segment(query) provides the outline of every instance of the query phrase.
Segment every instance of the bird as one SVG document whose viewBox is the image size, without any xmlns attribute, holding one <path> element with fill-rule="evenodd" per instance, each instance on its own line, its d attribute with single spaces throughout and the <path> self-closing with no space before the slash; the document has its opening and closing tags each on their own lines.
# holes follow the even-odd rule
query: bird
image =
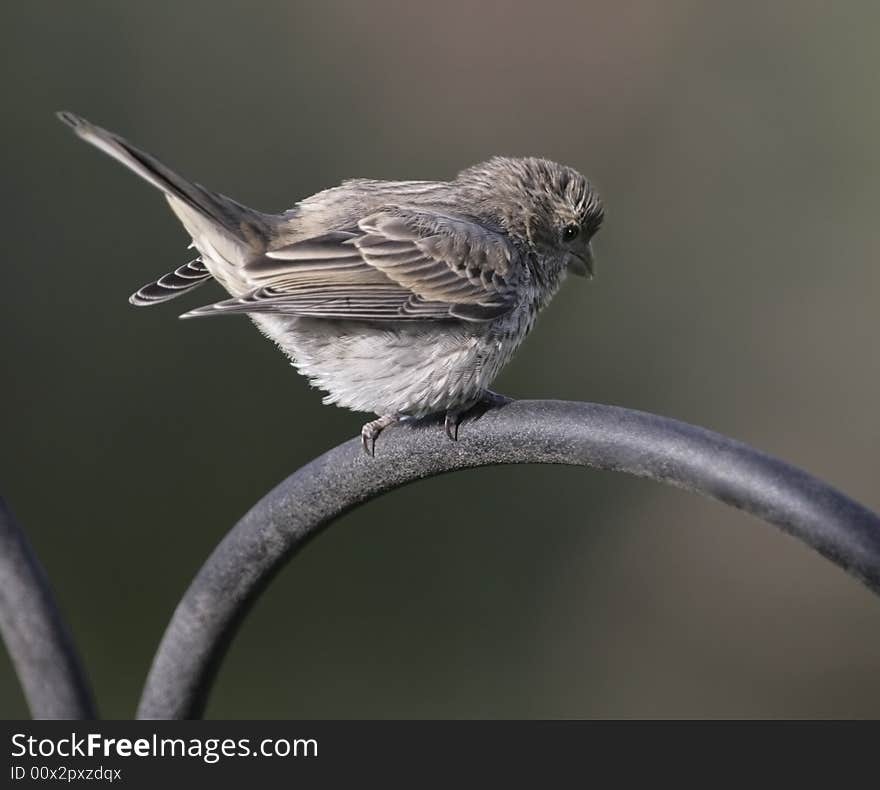
<svg viewBox="0 0 880 790">
<path fill-rule="evenodd" d="M 374 455 L 378 434 L 395 422 L 440 415 L 449 439 L 457 440 L 461 418 L 477 405 L 499 402 L 490 385 L 524 340 L 569 273 L 592 279 L 595 267 L 591 241 L 604 219 L 604 205 L 592 184 L 575 169 L 543 158 L 497 156 L 463 170 L 450 181 L 394 181 L 354 178 L 305 198 L 278 215 L 255 210 L 187 179 L 121 137 L 68 111 L 56 114 L 80 138 L 106 153 L 162 192 L 192 241 L 197 257 L 138 289 L 128 300 L 135 306 L 152 306 L 182 296 L 213 279 L 225 289 L 229 298 L 185 312 L 181 318 L 245 314 L 325 396 L 322 402 L 374 415 L 361 429 L 361 442 L 368 455 Z"/>
</svg>

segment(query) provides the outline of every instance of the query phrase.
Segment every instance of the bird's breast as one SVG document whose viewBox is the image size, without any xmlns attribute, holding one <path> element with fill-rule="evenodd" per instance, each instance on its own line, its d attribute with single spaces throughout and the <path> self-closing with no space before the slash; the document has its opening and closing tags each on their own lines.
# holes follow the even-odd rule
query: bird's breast
<svg viewBox="0 0 880 790">
<path fill-rule="evenodd" d="M 253 319 L 263 333 L 276 342 L 313 385 L 327 393 L 323 401 L 358 411 L 380 414 L 400 414 L 419 417 L 465 406 L 479 399 L 515 351 L 530 326 L 528 316 L 485 324 L 458 322 L 415 322 L 387 325 L 274 315 L 253 315 Z"/>
</svg>

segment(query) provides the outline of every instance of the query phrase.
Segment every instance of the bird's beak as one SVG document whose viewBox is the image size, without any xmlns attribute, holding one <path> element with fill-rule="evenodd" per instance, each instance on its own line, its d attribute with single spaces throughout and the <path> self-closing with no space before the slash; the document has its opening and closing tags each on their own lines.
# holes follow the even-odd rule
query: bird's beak
<svg viewBox="0 0 880 790">
<path fill-rule="evenodd" d="M 587 244 L 585 251 L 582 255 L 569 254 L 567 265 L 568 271 L 575 275 L 587 278 L 592 279 L 594 275 L 594 259 L 591 244 Z"/>
</svg>

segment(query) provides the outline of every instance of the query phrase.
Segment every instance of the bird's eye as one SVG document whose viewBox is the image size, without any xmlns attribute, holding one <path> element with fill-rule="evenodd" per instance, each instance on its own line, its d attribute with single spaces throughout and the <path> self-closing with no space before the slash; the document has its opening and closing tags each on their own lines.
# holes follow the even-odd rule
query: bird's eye
<svg viewBox="0 0 880 790">
<path fill-rule="evenodd" d="M 578 225 L 573 223 L 565 226 L 563 229 L 562 237 L 565 242 L 569 242 L 573 240 L 579 235 L 580 229 Z"/>
</svg>

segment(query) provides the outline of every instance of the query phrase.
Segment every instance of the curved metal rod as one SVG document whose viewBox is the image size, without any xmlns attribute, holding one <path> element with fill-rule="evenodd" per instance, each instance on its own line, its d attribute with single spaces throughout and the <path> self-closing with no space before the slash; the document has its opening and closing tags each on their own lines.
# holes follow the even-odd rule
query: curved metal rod
<svg viewBox="0 0 880 790">
<path fill-rule="evenodd" d="M 880 593 L 880 517 L 808 473 L 717 433 L 659 416 L 605 405 L 552 401 L 517 401 L 488 411 L 463 425 L 458 442 L 452 443 L 437 425 L 405 424 L 386 430 L 379 439 L 375 458 L 365 457 L 359 439 L 346 442 L 302 467 L 259 501 L 220 542 L 178 605 L 156 655 L 140 702 L 139 718 L 194 718 L 200 716 L 219 666 L 238 625 L 279 568 L 316 533 L 338 516 L 381 494 L 411 482 L 452 470 L 495 464 L 536 463 L 567 464 L 631 473 L 700 493 L 755 515 L 789 532 Z"/>
<path fill-rule="evenodd" d="M 33 719 L 96 719 L 97 715 L 90 687 L 69 630 L 57 606 L 46 575 L 25 535 L 18 525 L 5 501 L 0 496 L 0 631 L 23 689 Z"/>
</svg>

